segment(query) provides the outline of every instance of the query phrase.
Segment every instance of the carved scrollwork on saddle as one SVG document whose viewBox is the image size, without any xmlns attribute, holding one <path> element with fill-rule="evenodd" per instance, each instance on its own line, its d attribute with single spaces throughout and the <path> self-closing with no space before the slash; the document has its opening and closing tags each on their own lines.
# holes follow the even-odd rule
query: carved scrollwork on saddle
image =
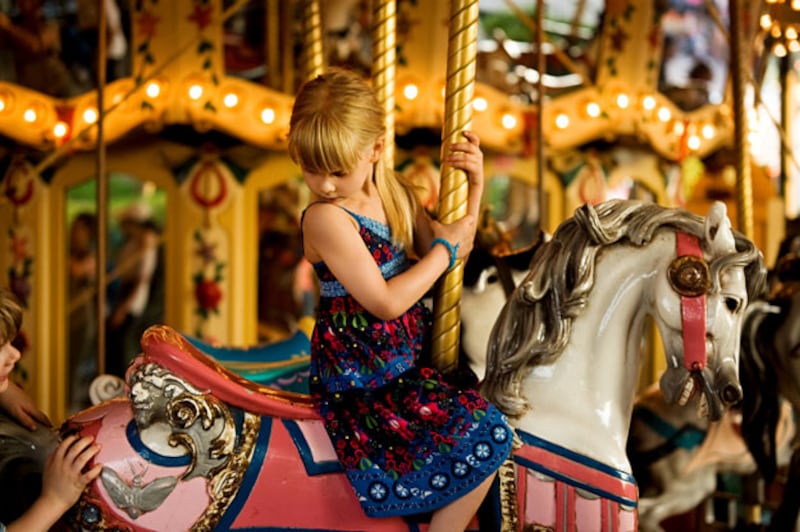
<svg viewBox="0 0 800 532">
<path fill-rule="evenodd" d="M 145 445 L 156 447 L 184 448 L 190 456 L 190 465 L 181 477 L 183 481 L 198 477 L 207 478 L 211 502 L 196 524 L 201 529 L 211 529 L 218 521 L 236 494 L 252 457 L 260 424 L 260 417 L 244 411 L 241 433 L 237 435 L 236 424 L 230 407 L 211 394 L 199 389 L 159 364 L 149 362 L 138 365 L 129 376 L 130 394 L 136 424 Z"/>
<path fill-rule="evenodd" d="M 212 501 L 195 524 L 194 530 L 210 530 L 214 528 L 238 492 L 252 459 L 260 426 L 260 417 L 249 413 L 245 413 L 239 447 L 230 457 L 224 468 L 220 469 L 210 481 L 209 491 L 212 496 Z"/>
<path fill-rule="evenodd" d="M 191 465 L 183 476 L 182 481 L 197 477 L 209 477 L 224 467 L 232 452 L 235 444 L 235 426 L 229 408 L 212 395 L 204 393 L 160 365 L 153 363 L 145 363 L 135 368 L 129 379 L 134 416 L 140 433 L 144 433 L 156 424 L 169 425 L 166 441 L 171 448 L 184 447 L 191 456 Z M 157 445 L 163 442 L 153 441 Z M 151 431 L 154 435 L 160 432 Z"/>
</svg>

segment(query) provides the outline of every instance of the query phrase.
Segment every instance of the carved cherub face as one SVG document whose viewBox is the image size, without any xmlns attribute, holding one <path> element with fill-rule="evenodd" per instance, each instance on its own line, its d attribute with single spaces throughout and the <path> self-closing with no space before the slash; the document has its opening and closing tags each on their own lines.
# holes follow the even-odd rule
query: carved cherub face
<svg viewBox="0 0 800 532">
<path fill-rule="evenodd" d="M 140 430 L 146 428 L 163 416 L 167 406 L 168 398 L 165 393 L 164 379 L 145 369 L 142 371 L 138 371 L 133 374 L 131 378 L 131 390 L 130 394 L 136 422 Z"/>
</svg>

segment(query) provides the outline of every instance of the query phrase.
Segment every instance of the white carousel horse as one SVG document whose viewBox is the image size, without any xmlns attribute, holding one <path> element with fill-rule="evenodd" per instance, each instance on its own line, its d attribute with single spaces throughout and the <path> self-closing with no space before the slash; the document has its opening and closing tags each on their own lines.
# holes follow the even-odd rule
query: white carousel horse
<svg viewBox="0 0 800 532">
<path fill-rule="evenodd" d="M 489 397 L 514 418 L 522 444 L 513 454 L 512 475 L 502 474 L 501 487 L 516 487 L 518 495 L 499 489 L 500 510 L 481 529 L 512 530 L 579 524 L 590 530 L 635 530 L 637 497 L 624 449 L 638 371 L 638 355 L 645 315 L 652 315 L 664 338 L 669 370 L 662 383 L 666 398 L 685 403 L 697 392 L 704 410 L 714 419 L 741 396 L 737 375 L 739 333 L 743 309 L 764 272 L 759 253 L 749 241 L 731 231 L 723 208 L 713 208 L 705 220 L 681 211 L 635 202 L 615 201 L 579 209 L 534 256 L 530 272 L 504 308 L 491 335 L 484 388 Z M 269 389 L 248 381 L 216 364 L 167 326 L 150 327 L 142 339 L 143 352 L 128 371 L 129 398 L 108 401 L 68 419 L 67 429 L 94 434 L 103 445 L 97 460 L 105 465 L 103 475 L 85 493 L 69 520 L 73 529 L 194 530 L 424 530 L 424 526 L 401 518 L 367 519 L 342 473 L 331 444 L 308 396 Z M 381 497 L 382 490 L 376 488 L 369 496 Z M 475 460 L 487 458 L 476 450 Z"/>
<path fill-rule="evenodd" d="M 541 233 L 535 241 L 525 248 L 512 252 L 496 253 L 487 237 L 479 232 L 476 245 L 465 264 L 462 295 L 461 296 L 461 342 L 462 358 L 459 363 L 465 363 L 475 375 L 478 381 L 484 380 L 485 372 L 487 346 L 493 325 L 514 288 L 524 279 L 534 252 L 548 236 Z"/>
<path fill-rule="evenodd" d="M 579 209 L 535 255 L 528 276 L 513 294 L 493 329 L 483 389 L 488 398 L 515 419 L 514 423 L 524 445 L 514 455 L 524 495 L 518 514 L 524 525 L 573 529 L 576 523 L 602 523 L 602 530 L 635 529 L 636 487 L 626 453 L 626 442 L 640 366 L 640 348 L 646 316 L 651 315 L 664 342 L 667 370 L 659 382 L 666 401 L 686 405 L 696 394 L 700 416 L 718 420 L 726 407 L 742 398 L 738 378 L 739 335 L 745 305 L 762 284 L 764 271 L 760 255 L 750 242 L 732 232 L 722 204 L 714 204 L 705 221 L 682 211 L 664 209 L 651 204 L 614 201 Z M 690 311 L 697 298 L 705 299 L 699 312 Z M 695 252 L 683 247 L 686 240 L 694 240 Z"/>
</svg>

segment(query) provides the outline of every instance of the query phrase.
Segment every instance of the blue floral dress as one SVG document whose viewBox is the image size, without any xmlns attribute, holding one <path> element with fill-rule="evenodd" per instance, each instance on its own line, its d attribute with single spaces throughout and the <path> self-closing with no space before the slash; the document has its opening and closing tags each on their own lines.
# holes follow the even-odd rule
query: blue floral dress
<svg viewBox="0 0 800 532">
<path fill-rule="evenodd" d="M 343 467 L 366 514 L 375 517 L 421 514 L 436 510 L 468 493 L 497 469 L 511 451 L 512 435 L 504 416 L 473 389 L 453 387 L 435 369 L 417 366 L 418 356 L 428 348 L 432 317 L 427 308 L 418 303 L 396 319 L 384 321 L 367 312 L 333 276 L 324 263 L 313 264 L 320 282 L 321 292 L 311 344 L 310 390 Z M 392 244 L 389 226 L 347 210 L 357 220 L 363 239 L 386 279 L 405 271 L 409 265 L 405 252 Z"/>
</svg>

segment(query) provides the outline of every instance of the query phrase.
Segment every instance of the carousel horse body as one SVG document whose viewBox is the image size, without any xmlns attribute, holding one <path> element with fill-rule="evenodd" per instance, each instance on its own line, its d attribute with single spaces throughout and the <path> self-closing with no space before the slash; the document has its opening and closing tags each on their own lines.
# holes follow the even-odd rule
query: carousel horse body
<svg viewBox="0 0 800 532">
<path fill-rule="evenodd" d="M 762 269 L 759 254 L 749 241 L 732 232 L 723 208 L 714 208 L 706 219 L 653 205 L 617 201 L 583 208 L 537 251 L 528 274 L 501 312 L 490 341 L 484 392 L 515 419 L 521 444 L 501 478 L 495 522 L 480 525 L 489 530 L 514 529 L 517 522 L 526 527 L 583 524 L 590 530 L 635 530 L 636 488 L 623 450 L 638 372 L 638 351 L 645 315 L 651 314 L 660 328 L 670 368 L 661 384 L 667 399 L 684 403 L 695 393 L 703 395 L 699 402 L 713 419 L 739 397 L 737 339 L 744 307 Z M 96 459 L 105 466 L 102 476 L 89 487 L 69 519 L 74 529 L 167 530 L 424 530 L 424 525 L 399 518 L 367 519 L 340 467 L 329 438 L 307 395 L 279 391 L 255 384 L 227 370 L 166 325 L 149 328 L 142 338 L 142 354 L 127 371 L 129 397 L 105 402 L 71 417 L 66 426 L 83 434 L 94 434 L 103 447 Z M 705 300 L 696 319 L 685 316 L 692 297 Z M 701 335 L 687 334 L 691 355 L 684 366 L 684 333 L 689 328 Z M 559 345 L 538 346 L 538 341 L 552 339 L 554 331 Z M 545 310 L 536 305 L 543 294 L 550 304 Z M 369 496 L 380 497 L 384 487 L 376 486 Z M 675 243 L 689 240 L 687 251 Z M 473 459 L 486 459 L 477 448 Z M 570 321 L 566 329 L 550 330 Z"/>
<path fill-rule="evenodd" d="M 511 293 L 526 275 L 533 253 L 545 238 L 541 237 L 529 247 L 517 252 L 501 255 L 494 254 L 483 245 L 479 238 L 476 247 L 466 262 L 461 300 L 461 340 L 462 360 L 476 376 L 479 381 L 483 380 L 485 372 L 487 345 L 494 323 Z"/>
<path fill-rule="evenodd" d="M 651 387 L 636 400 L 627 447 L 628 454 L 639 489 L 639 529 L 643 532 L 661 532 L 662 522 L 669 517 L 682 514 L 695 508 L 714 492 L 717 487 L 718 474 L 727 473 L 745 476 L 755 473 L 758 467 L 742 434 L 742 411 L 737 408 L 729 409 L 719 422 L 712 424 L 698 417 L 691 408 L 680 408 L 676 405 L 667 405 L 658 387 Z M 792 443 L 797 433 L 796 421 L 789 402 L 781 401 L 772 439 L 775 445 L 777 465 L 788 465 L 792 450 Z M 744 387 L 744 402 L 752 391 Z"/>
<path fill-rule="evenodd" d="M 788 237 L 773 272 L 775 287 L 771 294 L 748 306 L 741 339 L 741 357 L 740 374 L 744 395 L 740 408 L 729 411 L 721 422 L 711 426 L 688 411 L 665 403 L 657 389 L 649 390 L 637 400 L 628 445 L 628 452 L 640 490 L 639 513 L 641 531 L 662 531 L 660 523 L 668 517 L 690 511 L 715 490 L 718 472 L 750 475 L 756 472 L 768 483 L 774 478 L 778 467 L 789 466 L 790 479 L 799 475 L 798 458 L 791 460 L 797 434 L 797 420 L 800 413 L 800 366 L 797 355 L 800 338 L 800 265 L 790 244 L 797 237 Z M 800 499 L 795 488 L 790 487 L 769 524 L 769 530 L 800 529 L 797 524 Z"/>
<path fill-rule="evenodd" d="M 745 402 L 743 410 L 743 433 L 747 442 L 747 446 L 759 467 L 759 471 L 767 482 L 771 481 L 781 460 L 779 454 L 780 447 L 773 436 L 779 421 L 776 411 L 781 400 L 791 404 L 795 419 L 800 419 L 800 238 L 791 234 L 781 246 L 782 252 L 772 271 L 774 279 L 772 289 L 767 299 L 769 306 L 761 306 L 760 314 L 754 317 L 755 327 L 744 329 L 748 332 L 747 341 L 742 345 L 753 355 L 742 359 L 752 360 L 748 386 L 754 390 L 754 401 Z M 796 440 L 787 471 L 787 479 L 783 489 L 783 498 L 771 518 L 768 531 L 800 530 L 800 450 Z"/>
</svg>

